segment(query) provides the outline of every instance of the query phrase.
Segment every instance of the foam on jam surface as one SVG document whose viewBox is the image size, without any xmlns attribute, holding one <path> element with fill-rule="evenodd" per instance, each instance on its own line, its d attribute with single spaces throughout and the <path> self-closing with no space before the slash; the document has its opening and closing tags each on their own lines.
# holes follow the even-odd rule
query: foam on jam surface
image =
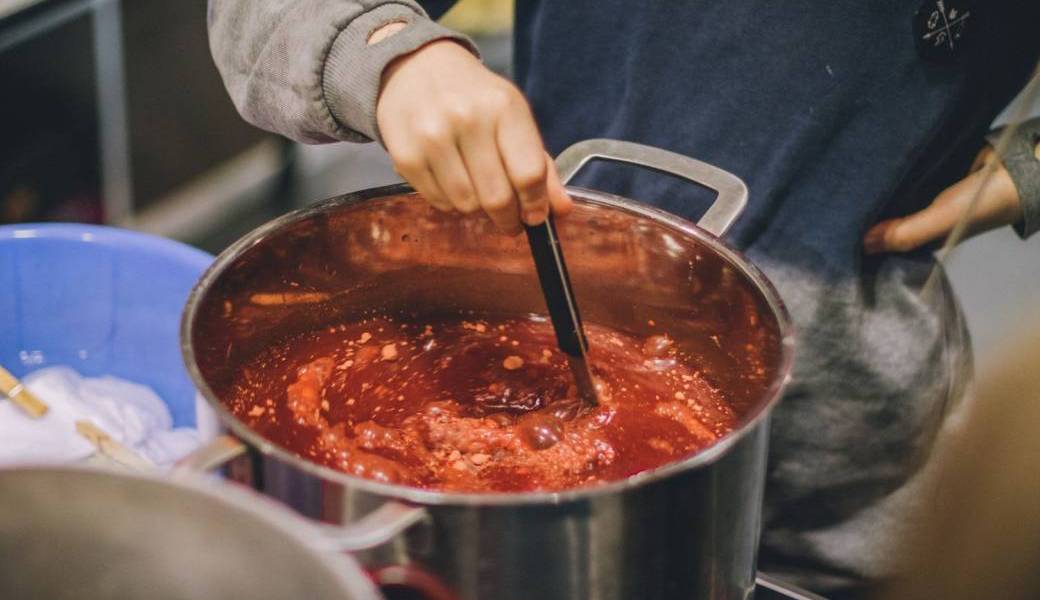
<svg viewBox="0 0 1040 600">
<path fill-rule="evenodd" d="M 600 389 L 600 405 L 590 409 L 579 402 L 565 357 L 556 347 L 551 324 L 541 317 L 471 316 L 466 319 L 414 322 L 382 317 L 341 324 L 290 337 L 258 354 L 239 370 L 227 404 L 233 413 L 267 439 L 307 459 L 361 477 L 441 491 L 482 492 L 561 490 L 621 479 L 695 453 L 733 429 L 736 416 L 723 397 L 664 333 L 644 339 L 586 323 L 592 369 Z"/>
</svg>

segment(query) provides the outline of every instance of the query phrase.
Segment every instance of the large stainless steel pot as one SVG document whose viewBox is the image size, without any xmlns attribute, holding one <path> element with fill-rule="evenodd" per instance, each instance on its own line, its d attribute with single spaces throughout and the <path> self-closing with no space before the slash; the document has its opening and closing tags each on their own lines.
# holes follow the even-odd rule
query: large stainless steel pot
<svg viewBox="0 0 1040 600">
<path fill-rule="evenodd" d="M 382 597 L 352 558 L 336 552 L 319 528 L 272 501 L 218 482 L 198 480 L 172 482 L 148 476 L 66 467 L 30 467 L 0 471 L 0 597 L 13 599 L 152 600 L 284 600 L 291 597 L 318 600 L 376 600 Z"/>
<path fill-rule="evenodd" d="M 252 460 L 237 465 L 231 473 L 311 517 L 335 524 L 353 524 L 343 544 L 367 552 L 369 563 L 402 563 L 426 569 L 442 578 L 461 598 L 514 599 L 748 598 L 753 588 L 767 445 L 768 415 L 789 374 L 794 346 L 788 318 L 773 288 L 758 270 L 718 239 L 743 209 L 747 191 L 741 180 L 715 167 L 663 150 L 611 140 L 592 140 L 572 146 L 556 160 L 564 182 L 592 157 L 619 160 L 671 173 L 716 190 L 719 197 L 697 225 L 625 198 L 569 186 L 577 210 L 557 224 L 584 319 L 645 336 L 666 331 L 688 352 L 702 358 L 704 368 L 742 416 L 741 427 L 709 448 L 685 460 L 603 486 L 552 493 L 471 494 L 441 493 L 360 479 L 314 464 L 265 440 L 228 412 L 221 401 L 241 362 L 283 336 L 377 310 L 425 315 L 461 309 L 545 312 L 526 242 L 501 234 L 482 216 L 467 218 L 436 213 L 404 186 L 391 186 L 338 197 L 279 218 L 249 234 L 220 255 L 191 294 L 181 327 L 184 359 L 198 387 L 234 433 L 254 448 Z M 764 365 L 759 372 L 747 372 L 752 357 Z"/>
</svg>

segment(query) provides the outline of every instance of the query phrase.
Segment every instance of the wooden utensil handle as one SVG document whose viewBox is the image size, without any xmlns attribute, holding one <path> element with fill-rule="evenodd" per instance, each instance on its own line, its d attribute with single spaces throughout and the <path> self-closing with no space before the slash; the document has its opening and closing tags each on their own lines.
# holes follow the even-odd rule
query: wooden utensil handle
<svg viewBox="0 0 1040 600">
<path fill-rule="evenodd" d="M 123 466 L 142 471 L 149 471 L 155 468 L 155 464 L 138 453 L 117 441 L 106 432 L 99 428 L 93 422 L 84 419 L 76 421 L 75 426 L 77 432 L 94 446 L 98 453 Z"/>
<path fill-rule="evenodd" d="M 46 404 L 26 389 L 22 383 L 8 371 L 0 366 L 0 389 L 9 399 L 23 410 L 30 416 L 34 418 L 39 418 L 48 412 L 49 408 Z"/>
</svg>

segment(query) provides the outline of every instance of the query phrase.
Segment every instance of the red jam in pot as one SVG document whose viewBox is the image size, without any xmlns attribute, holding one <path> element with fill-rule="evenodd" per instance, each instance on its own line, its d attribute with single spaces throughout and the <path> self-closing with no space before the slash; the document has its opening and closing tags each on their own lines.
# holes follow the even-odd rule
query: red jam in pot
<svg viewBox="0 0 1040 600">
<path fill-rule="evenodd" d="M 569 489 L 623 478 L 693 454 L 735 428 L 736 415 L 723 397 L 664 333 L 642 339 L 596 325 L 586 325 L 592 368 L 599 385 L 600 406 L 587 408 L 578 400 L 566 359 L 556 347 L 551 324 L 541 317 L 490 316 L 419 323 L 384 317 L 342 323 L 282 340 L 241 366 L 227 402 L 233 413 L 269 440 L 315 462 L 361 477 L 442 491 L 467 492 L 502 492 Z"/>
</svg>

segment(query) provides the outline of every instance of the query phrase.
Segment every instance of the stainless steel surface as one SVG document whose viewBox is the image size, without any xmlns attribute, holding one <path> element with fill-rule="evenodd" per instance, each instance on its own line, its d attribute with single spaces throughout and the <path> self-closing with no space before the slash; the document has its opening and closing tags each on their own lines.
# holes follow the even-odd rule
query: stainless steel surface
<svg viewBox="0 0 1040 600">
<path fill-rule="evenodd" d="M 251 492 L 215 482 L 181 481 L 176 484 L 151 477 L 65 467 L 0 470 L 0 598 L 75 598 L 79 600 L 162 600 L 283 599 L 375 600 L 381 597 L 354 561 L 347 555 L 316 551 L 310 546 L 322 544 L 320 532 L 299 516 Z"/>
<path fill-rule="evenodd" d="M 563 151 L 556 159 L 557 169 L 564 184 L 569 182 L 581 167 L 592 159 L 606 159 L 645 167 L 681 177 L 714 190 L 718 195 L 715 201 L 698 222 L 698 226 L 718 237 L 724 235 L 746 206 L 748 194 L 747 188 L 743 181 L 734 175 L 717 167 L 689 157 L 654 147 L 619 140 L 605 139 L 591 139 L 576 143 Z"/>
<path fill-rule="evenodd" d="M 131 162 L 130 133 L 128 118 L 126 71 L 124 60 L 122 13 L 122 3 L 116 0 L 95 0 L 93 19 L 96 84 L 102 196 L 105 222 L 109 224 L 131 224 L 133 208 L 133 170 Z"/>
<path fill-rule="evenodd" d="M 95 9 L 97 4 L 109 0 L 13 0 L 0 0 L 0 53 L 46 34 Z M 22 19 L 19 13 L 27 9 L 36 8 L 39 4 L 44 8 L 28 19 Z M 10 25 L 7 20 L 14 21 L 14 25 Z"/>
<path fill-rule="evenodd" d="M 406 186 L 391 186 L 339 197 L 273 221 L 237 242 L 214 262 L 190 297 L 181 327 L 185 361 L 200 390 L 233 432 L 257 450 L 251 463 L 234 465 L 232 475 L 291 505 L 305 515 L 331 523 L 349 524 L 391 501 L 421 506 L 426 515 L 390 542 L 364 555 L 369 564 L 406 563 L 435 573 L 466 599 L 677 598 L 745 599 L 752 594 L 770 411 L 790 373 L 793 339 L 786 312 L 763 275 L 714 236 L 728 226 L 727 218 L 712 219 L 714 233 L 632 200 L 572 187 L 567 190 L 577 202 L 576 211 L 558 223 L 577 299 L 588 321 L 646 336 L 665 331 L 688 353 L 712 358 L 705 364 L 743 419 L 739 428 L 699 454 L 626 479 L 588 488 L 526 493 L 444 493 L 361 479 L 311 463 L 267 441 L 229 413 L 220 400 L 242 360 L 286 334 L 377 310 L 435 315 L 458 310 L 540 312 L 544 304 L 535 281 L 530 254 L 523 240 L 501 235 L 485 217 L 461 218 L 433 211 Z M 300 292 L 345 291 L 317 304 L 260 305 L 249 302 L 253 294 L 282 292 L 290 287 Z M 729 211 L 741 201 L 740 188 L 712 179 Z M 759 376 L 749 376 L 736 368 L 758 351 L 767 365 Z"/>
</svg>

